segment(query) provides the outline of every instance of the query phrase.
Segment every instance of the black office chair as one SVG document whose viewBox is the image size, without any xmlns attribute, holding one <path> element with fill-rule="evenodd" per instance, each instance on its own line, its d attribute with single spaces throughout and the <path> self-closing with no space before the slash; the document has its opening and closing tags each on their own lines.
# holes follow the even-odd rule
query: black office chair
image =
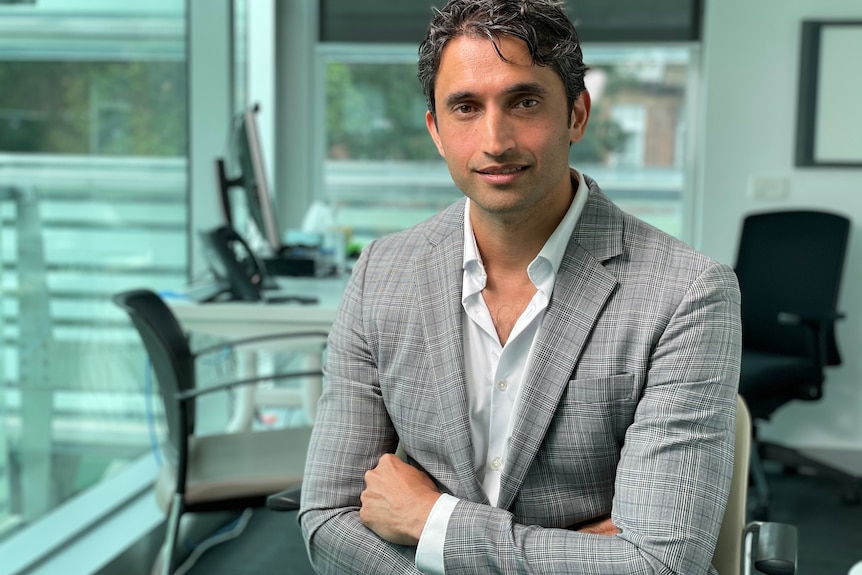
<svg viewBox="0 0 862 575">
<path fill-rule="evenodd" d="M 225 349 L 225 343 L 192 352 L 187 337 L 171 310 L 159 296 L 150 290 L 133 290 L 116 294 L 112 300 L 127 312 L 139 334 L 150 359 L 163 403 L 167 427 L 166 460 L 161 467 L 156 486 L 157 501 L 165 512 L 169 513 L 164 548 L 160 559 L 161 573 L 170 574 L 176 569 L 178 537 L 182 515 L 189 512 L 230 510 L 264 506 L 269 495 L 280 490 L 300 485 L 312 427 L 251 430 L 202 435 L 195 435 L 195 399 L 203 395 L 269 380 L 294 378 L 323 377 L 320 370 L 271 374 L 207 386 L 198 386 L 196 375 L 196 359 Z M 322 352 L 327 332 L 303 332 L 249 338 L 228 342 L 233 347 L 258 344 L 268 340 L 289 339 L 320 340 Z"/>
<path fill-rule="evenodd" d="M 792 400 L 813 401 L 822 398 L 825 367 L 841 364 L 833 326 L 844 315 L 836 310 L 850 227 L 849 219 L 841 215 L 821 211 L 799 210 L 752 214 L 744 218 L 735 269 L 741 290 L 743 344 L 740 383 L 740 393 L 749 405 L 754 423 L 751 473 L 756 495 L 752 516 L 758 519 L 767 519 L 769 493 L 762 462 L 768 459 L 780 463 L 787 471 L 803 467 L 857 483 L 857 478 L 804 456 L 797 451 L 772 443 L 757 441 L 757 421 L 768 420 L 777 409 Z M 846 495 L 849 501 L 858 499 L 858 485 Z"/>
</svg>

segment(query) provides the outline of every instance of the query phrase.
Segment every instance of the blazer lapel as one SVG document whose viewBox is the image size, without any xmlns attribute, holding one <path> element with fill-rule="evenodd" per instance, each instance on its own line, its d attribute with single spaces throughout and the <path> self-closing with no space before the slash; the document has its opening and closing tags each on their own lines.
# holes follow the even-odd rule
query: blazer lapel
<svg viewBox="0 0 862 575">
<path fill-rule="evenodd" d="M 437 235 L 429 234 L 429 250 L 424 256 L 416 259 L 415 265 L 418 294 L 417 308 L 425 329 L 436 399 L 440 415 L 441 435 L 445 436 L 446 451 L 439 456 L 449 459 L 457 483 L 445 485 L 455 496 L 477 502 L 488 502 L 475 471 L 468 408 L 463 351 L 462 304 L 461 306 L 463 247 L 463 200 L 449 213 L 452 217 L 443 222 L 453 225 L 441 225 Z"/>
<path fill-rule="evenodd" d="M 515 415 L 515 422 L 501 482 L 498 508 L 507 509 L 511 505 L 543 441 L 563 392 L 569 381 L 586 342 L 605 304 L 617 285 L 617 279 L 603 267 L 601 262 L 622 252 L 621 221 L 608 211 L 612 206 L 596 187 L 593 190 L 560 267 L 556 282 L 526 375 Z M 583 232 L 590 227 L 592 220 L 601 223 L 601 233 Z"/>
</svg>

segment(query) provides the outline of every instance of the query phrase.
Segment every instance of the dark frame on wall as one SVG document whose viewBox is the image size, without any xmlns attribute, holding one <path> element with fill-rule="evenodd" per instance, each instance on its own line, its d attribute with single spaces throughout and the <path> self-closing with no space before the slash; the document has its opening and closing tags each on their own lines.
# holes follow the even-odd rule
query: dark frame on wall
<svg viewBox="0 0 862 575">
<path fill-rule="evenodd" d="M 862 90 L 862 75 L 852 73 L 856 55 L 862 53 L 862 21 L 811 21 L 802 22 L 798 98 L 795 164 L 800 167 L 862 167 L 862 116 L 859 112 L 858 95 Z"/>
</svg>

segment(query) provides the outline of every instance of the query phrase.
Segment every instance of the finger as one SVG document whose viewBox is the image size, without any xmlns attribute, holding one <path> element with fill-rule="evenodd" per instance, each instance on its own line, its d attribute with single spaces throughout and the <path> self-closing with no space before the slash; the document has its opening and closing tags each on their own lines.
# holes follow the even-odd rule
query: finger
<svg viewBox="0 0 862 575">
<path fill-rule="evenodd" d="M 586 533 L 605 535 L 612 535 L 619 533 L 619 529 L 615 526 L 610 518 L 606 518 L 601 520 L 585 525 L 578 529 L 578 531 Z"/>
</svg>

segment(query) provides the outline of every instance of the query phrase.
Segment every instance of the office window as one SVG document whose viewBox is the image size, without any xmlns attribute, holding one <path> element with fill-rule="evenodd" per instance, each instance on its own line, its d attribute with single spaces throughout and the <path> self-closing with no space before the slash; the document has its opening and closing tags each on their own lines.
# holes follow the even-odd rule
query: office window
<svg viewBox="0 0 862 575">
<path fill-rule="evenodd" d="M 338 224 L 348 230 L 360 245 L 379 235 L 407 227 L 431 216 L 460 196 L 424 125 L 425 102 L 416 75 L 416 47 L 399 45 L 329 44 L 318 46 L 324 112 L 320 116 L 324 136 L 323 187 L 318 196 L 333 207 Z M 691 193 L 692 158 L 686 155 L 693 132 L 688 121 L 695 98 L 691 87 L 697 83 L 696 48 L 669 46 L 638 47 L 584 46 L 585 61 L 591 69 L 586 80 L 594 102 L 586 137 L 571 148 L 570 164 L 596 179 L 606 193 L 624 209 L 680 238 L 686 234 L 685 208 Z"/>
<path fill-rule="evenodd" d="M 145 393 L 145 356 L 128 322 L 110 302 L 110 294 L 125 288 L 147 286 L 168 289 L 182 286 L 186 276 L 186 128 L 185 1 L 155 0 L 144 5 L 66 1 L 59 12 L 55 2 L 0 6 L 0 287 L 2 352 L 0 370 L 0 541 L 150 451 L 149 424 L 158 416 Z"/>
<path fill-rule="evenodd" d="M 638 168 L 644 166 L 644 144 L 646 128 L 646 108 L 642 105 L 631 105 L 621 104 L 613 107 L 609 120 L 621 136 L 621 143 L 608 151 L 608 165 L 615 167 L 621 167 Z"/>
<path fill-rule="evenodd" d="M 179 98 L 184 98 L 185 72 L 182 62 L 99 62 L 74 60 L 26 61 L 5 60 L 0 67 L 0 82 L 4 87 L 0 100 L 0 153 L 159 157 L 183 157 L 185 148 L 184 110 L 175 106 Z"/>
</svg>

